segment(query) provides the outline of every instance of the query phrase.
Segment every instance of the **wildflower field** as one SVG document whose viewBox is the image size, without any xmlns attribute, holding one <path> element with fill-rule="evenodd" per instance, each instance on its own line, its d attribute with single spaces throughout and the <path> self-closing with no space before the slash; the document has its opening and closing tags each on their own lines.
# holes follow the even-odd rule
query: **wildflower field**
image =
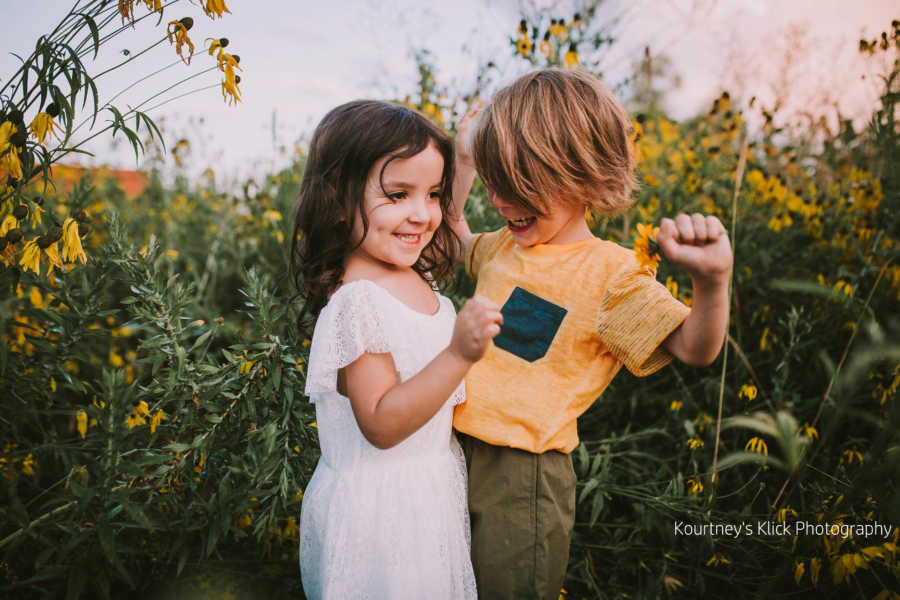
<svg viewBox="0 0 900 600">
<path fill-rule="evenodd" d="M 308 341 L 298 336 L 286 274 L 290 215 L 305 165 L 299 152 L 288 167 L 234 189 L 218 189 L 213 171 L 195 181 L 151 169 L 126 191 L 115 171 L 73 169 L 76 130 L 124 135 L 139 154 L 148 138 L 166 137 L 139 108 L 124 112 L 97 100 L 95 78 L 83 61 L 135 27 L 158 27 L 175 60 L 222 72 L 216 88 L 240 115 L 239 59 L 225 38 L 192 39 L 194 20 L 176 17 L 178 2 L 96 0 L 65 16 L 57 29 L 41 39 L 18 73 L 0 73 L 0 495 L 0 598 L 226 597 L 302 598 L 297 560 L 298 524 L 303 491 L 318 458 L 315 412 L 302 393 Z M 896 113 L 900 90 L 900 22 L 894 20 L 880 38 L 860 41 L 859 52 L 887 62 L 882 95 L 865 128 L 846 120 L 814 139 L 793 139 L 774 108 L 724 92 L 703 113 L 679 123 L 650 103 L 631 108 L 640 187 L 634 208 L 616 216 L 589 215 L 595 234 L 636 249 L 675 296 L 690 304 L 690 280 L 654 254 L 653 228 L 663 216 L 697 211 L 718 216 L 729 231 L 735 251 L 730 328 L 721 356 L 708 369 L 673 365 L 643 380 L 623 372 L 579 423 L 577 520 L 564 598 L 900 598 L 900 260 L 900 136 Z M 534 65 L 591 68 L 606 44 L 593 11 L 564 19 L 529 14 L 510 36 L 510 53 Z M 419 87 L 403 100 L 450 130 L 479 94 L 458 95 L 440 84 L 425 55 L 419 55 Z M 477 183 L 466 214 L 476 232 L 501 226 Z M 206 33 L 230 13 L 223 0 L 203 0 Z M 447 293 L 460 305 L 474 287 L 460 272 L 458 286 Z M 765 123 L 758 132 L 745 124 L 751 112 Z"/>
</svg>

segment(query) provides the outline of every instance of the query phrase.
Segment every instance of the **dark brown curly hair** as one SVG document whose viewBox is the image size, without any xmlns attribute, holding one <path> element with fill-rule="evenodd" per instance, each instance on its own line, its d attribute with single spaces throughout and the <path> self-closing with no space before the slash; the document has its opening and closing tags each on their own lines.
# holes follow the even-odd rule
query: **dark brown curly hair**
<svg viewBox="0 0 900 600">
<path fill-rule="evenodd" d="M 447 216 L 452 209 L 452 185 L 454 173 L 454 145 L 447 134 L 421 114 L 408 108 L 379 101 L 359 100 L 341 105 L 331 110 L 318 125 L 311 141 L 298 200 L 293 211 L 293 234 L 290 253 L 290 275 L 296 290 L 295 300 L 303 301 L 297 317 L 298 329 L 307 336 L 311 336 L 315 321 L 331 294 L 341 283 L 346 258 L 362 243 L 353 244 L 351 234 L 358 214 L 361 219 L 364 238 L 368 230 L 368 222 L 363 207 L 365 186 L 371 170 L 377 159 L 388 156 L 379 174 L 380 181 L 386 167 L 395 159 L 412 157 L 433 143 L 444 160 L 440 193 L 440 205 L 444 219 L 412 268 L 426 281 L 445 285 L 452 277 L 451 250 L 459 241 L 447 223 Z"/>
</svg>

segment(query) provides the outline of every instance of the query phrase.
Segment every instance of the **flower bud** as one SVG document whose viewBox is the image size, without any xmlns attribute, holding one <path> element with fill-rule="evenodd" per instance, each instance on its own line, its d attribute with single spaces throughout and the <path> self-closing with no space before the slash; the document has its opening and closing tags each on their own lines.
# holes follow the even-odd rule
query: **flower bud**
<svg viewBox="0 0 900 600">
<path fill-rule="evenodd" d="M 16 133 L 9 137 L 9 141 L 15 146 L 19 148 L 24 147 L 27 137 L 27 133 L 23 124 L 16 132 Z"/>
<path fill-rule="evenodd" d="M 13 209 L 12 213 L 14 217 L 18 220 L 23 220 L 28 216 L 29 212 L 28 207 L 24 205 L 20 204 Z"/>
<path fill-rule="evenodd" d="M 238 55 L 232 55 L 232 56 L 236 63 L 240 64 L 240 56 Z"/>
<path fill-rule="evenodd" d="M 87 235 L 90 231 L 90 226 L 84 223 L 79 223 L 78 227 L 78 231 L 79 237 L 83 237 Z"/>
<path fill-rule="evenodd" d="M 55 242 L 61 239 L 63 232 L 61 227 L 58 226 L 54 226 L 49 228 L 46 234 L 51 243 Z"/>
<path fill-rule="evenodd" d="M 60 114 L 60 110 L 56 103 L 51 103 L 45 108 L 45 112 L 52 117 L 55 118 Z"/>
<path fill-rule="evenodd" d="M 80 223 L 90 223 L 91 221 L 90 217 L 87 215 L 86 211 L 82 209 L 77 212 L 73 217 Z"/>
<path fill-rule="evenodd" d="M 43 250 L 50 246 L 53 242 L 48 235 L 43 235 L 37 238 L 37 243 L 39 248 Z"/>
<path fill-rule="evenodd" d="M 19 109 L 13 109 L 9 114 L 7 118 L 11 122 L 16 125 L 24 123 L 24 114 Z"/>
<path fill-rule="evenodd" d="M 230 43 L 228 38 L 222 38 L 218 39 L 220 47 L 223 48 L 227 47 Z"/>
<path fill-rule="evenodd" d="M 192 27 L 194 23 L 193 19 L 190 17 L 185 17 L 179 20 L 179 22 L 183 25 L 186 30 L 190 30 Z"/>
<path fill-rule="evenodd" d="M 7 231 L 6 238 L 10 244 L 15 244 L 23 238 L 23 234 L 20 228 L 14 228 Z"/>
<path fill-rule="evenodd" d="M 240 84 L 241 80 L 241 77 L 238 75 L 236 75 L 235 78 L 235 82 L 236 84 Z"/>
</svg>

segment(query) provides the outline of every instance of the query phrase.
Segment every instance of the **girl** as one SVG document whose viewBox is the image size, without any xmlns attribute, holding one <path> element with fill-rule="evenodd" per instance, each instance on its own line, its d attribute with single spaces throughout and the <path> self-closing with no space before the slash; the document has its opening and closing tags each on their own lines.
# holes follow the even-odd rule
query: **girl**
<svg viewBox="0 0 900 600">
<path fill-rule="evenodd" d="M 464 460 L 451 428 L 453 407 L 464 400 L 463 378 L 470 366 L 482 356 L 503 321 L 497 306 L 484 298 L 474 298 L 465 304 L 454 324 L 454 305 L 435 291 L 434 284 L 450 272 L 449 258 L 458 243 L 442 216 L 450 207 L 454 165 L 452 144 L 447 135 L 413 110 L 374 101 L 356 101 L 334 108 L 317 127 L 313 137 L 294 217 L 292 268 L 304 304 L 299 325 L 308 331 L 308 320 L 316 317 L 305 389 L 315 406 L 322 455 L 304 495 L 301 515 L 300 562 L 304 591 L 310 599 L 476 598 L 475 585 L 470 559 Z"/>
</svg>

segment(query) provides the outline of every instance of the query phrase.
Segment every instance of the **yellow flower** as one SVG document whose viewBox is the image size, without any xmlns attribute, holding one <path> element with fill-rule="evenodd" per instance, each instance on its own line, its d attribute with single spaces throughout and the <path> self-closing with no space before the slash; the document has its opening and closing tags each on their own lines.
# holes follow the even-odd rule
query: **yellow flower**
<svg viewBox="0 0 900 600">
<path fill-rule="evenodd" d="M 670 276 L 668 276 L 665 283 L 666 287 L 672 295 L 673 297 L 678 298 L 678 284 L 676 280 Z"/>
<path fill-rule="evenodd" d="M 864 463 L 863 458 L 860 452 L 851 449 L 847 449 L 842 452 L 842 457 L 840 462 L 843 463 L 846 458 L 847 464 L 852 464 L 855 460 L 861 465 Z"/>
<path fill-rule="evenodd" d="M 8 174 L 17 179 L 22 179 L 23 175 L 18 149 L 13 145 L 9 144 L 7 151 L 4 152 L 0 151 L 0 169 L 6 170 Z M 15 127 L 13 127 L 13 131 L 15 134 Z"/>
<path fill-rule="evenodd" d="M 222 52 L 222 49 L 228 46 L 229 42 L 228 38 L 206 38 L 204 42 L 209 42 L 208 54 L 211 56 L 217 51 Z"/>
<path fill-rule="evenodd" d="M 87 258 L 81 243 L 81 240 L 78 232 L 79 224 L 75 219 L 69 217 L 64 221 L 63 228 L 63 256 L 67 262 L 73 262 L 79 260 L 83 263 L 87 263 Z"/>
<path fill-rule="evenodd" d="M 220 51 L 217 58 L 218 62 L 218 68 L 226 75 L 221 85 L 223 100 L 228 100 L 228 95 L 232 96 L 228 104 L 235 104 L 241 100 L 239 87 L 240 79 L 235 72 L 235 68 L 240 69 L 237 58 L 230 54 Z"/>
<path fill-rule="evenodd" d="M 760 350 L 765 350 L 768 345 L 768 337 L 770 333 L 770 330 L 767 326 L 764 330 L 760 340 Z"/>
<path fill-rule="evenodd" d="M 25 245 L 19 265 L 22 266 L 24 271 L 32 270 L 36 275 L 40 276 L 40 248 L 37 243 L 37 238 L 27 242 Z"/>
<path fill-rule="evenodd" d="M 578 55 L 575 42 L 570 44 L 568 51 L 564 54 L 564 62 L 567 67 L 573 68 L 578 66 L 579 62 Z"/>
<path fill-rule="evenodd" d="M 236 524 L 238 528 L 244 528 L 249 527 L 252 523 L 252 519 L 250 515 L 253 512 L 249 508 L 248 511 L 239 514 L 236 520 Z"/>
<path fill-rule="evenodd" d="M 10 145 L 10 139 L 17 131 L 16 126 L 10 121 L 4 121 L 0 126 L 0 155 L 6 152 Z"/>
<path fill-rule="evenodd" d="M 802 579 L 805 572 L 805 563 L 802 561 L 795 561 L 794 574 L 795 583 L 799 585 L 799 584 Z"/>
<path fill-rule="evenodd" d="M 756 452 L 761 454 L 768 455 L 768 451 L 767 446 L 765 442 L 762 438 L 758 437 L 752 437 L 745 446 L 745 450 L 748 450 L 752 452 Z"/>
<path fill-rule="evenodd" d="M 299 528 L 297 523 L 295 517 L 289 517 L 285 525 L 283 532 L 283 536 L 293 539 L 297 539 L 299 536 Z"/>
<path fill-rule="evenodd" d="M 783 523 L 786 519 L 789 514 L 797 518 L 798 514 L 794 509 L 788 507 L 784 507 L 778 511 L 777 516 L 777 522 Z"/>
<path fill-rule="evenodd" d="M 702 448 L 704 446 L 704 442 L 700 439 L 695 436 L 690 438 L 686 442 L 690 450 L 694 450 L 698 448 Z"/>
<path fill-rule="evenodd" d="M 730 562 L 726 557 L 721 554 L 717 553 L 708 560 L 706 564 L 708 566 L 717 566 L 730 563 Z"/>
<path fill-rule="evenodd" d="M 134 6 L 135 0 L 118 0 L 118 10 L 121 16 L 123 26 L 128 21 L 130 21 L 133 27 L 134 23 Z"/>
<path fill-rule="evenodd" d="M 757 389 L 754 385 L 750 384 L 746 384 L 741 387 L 739 391 L 738 398 L 746 398 L 748 402 L 754 400 L 757 396 Z"/>
<path fill-rule="evenodd" d="M 149 415 L 149 407 L 146 401 L 140 401 L 135 409 L 135 413 L 141 416 L 145 416 Z"/>
<path fill-rule="evenodd" d="M 544 37 L 539 46 L 540 52 L 547 58 L 551 60 L 555 57 L 555 51 L 552 44 L 550 40 L 550 33 L 551 32 L 547 31 L 544 36 Z"/>
<path fill-rule="evenodd" d="M 88 427 L 87 419 L 87 415 L 84 410 L 80 410 L 76 413 L 77 429 L 83 440 L 85 438 Z"/>
<path fill-rule="evenodd" d="M 683 402 L 678 400 L 674 400 L 670 403 L 669 410 L 669 411 L 673 412 L 677 412 L 683 406 Z"/>
<path fill-rule="evenodd" d="M 155 433 L 155 432 L 161 421 L 168 419 L 165 414 L 162 410 L 158 410 L 151 416 L 150 423 L 151 433 Z"/>
<path fill-rule="evenodd" d="M 167 28 L 167 36 L 170 44 L 176 44 L 176 52 L 185 64 L 189 64 L 195 49 L 194 45 L 187 34 L 188 29 L 193 25 L 193 19 L 186 17 L 180 20 L 169 22 Z M 190 53 L 186 59 L 183 54 L 183 47 L 187 45 Z"/>
<path fill-rule="evenodd" d="M 46 112 L 39 112 L 34 118 L 29 126 L 29 129 L 36 139 L 39 144 L 43 144 L 44 140 L 49 132 L 53 134 L 58 140 L 62 141 L 57 131 L 58 127 L 54 121 L 52 116 Z"/>
<path fill-rule="evenodd" d="M 111 365 L 118 368 L 124 366 L 124 361 L 122 356 L 116 350 L 114 346 L 111 346 L 109 351 L 108 360 Z"/>
<path fill-rule="evenodd" d="M 23 474 L 30 476 L 34 476 L 34 461 L 33 456 L 30 452 L 23 461 L 22 464 L 22 470 Z"/>
<path fill-rule="evenodd" d="M 224 0 L 206 0 L 206 3 L 202 7 L 204 11 L 209 17 L 213 19 L 222 17 L 225 12 L 231 14 L 226 5 Z"/>
<path fill-rule="evenodd" d="M 644 224 L 637 224 L 638 237 L 634 240 L 634 250 L 636 258 L 640 266 L 650 268 L 652 271 L 656 269 L 661 259 L 660 255 L 656 250 L 655 236 L 658 234 L 659 228 Z"/>
<path fill-rule="evenodd" d="M 810 577 L 812 582 L 815 587 L 818 582 L 821 565 L 821 560 L 817 557 L 813 557 L 815 558 L 810 559 Z"/>
<path fill-rule="evenodd" d="M 163 13 L 162 0 L 143 0 L 144 3 L 149 11 L 153 12 L 157 12 L 161 14 Z"/>
<path fill-rule="evenodd" d="M 524 34 L 519 37 L 517 41 L 517 49 L 520 55 L 526 58 L 532 47 L 532 42 L 530 38 L 527 34 Z"/>
<path fill-rule="evenodd" d="M 692 478 L 688 480 L 688 493 L 691 495 L 698 496 L 704 490 L 701 480 L 698 478 Z"/>
<path fill-rule="evenodd" d="M 809 423 L 805 423 L 800 429 L 798 433 L 805 435 L 811 440 L 818 439 L 819 435 L 817 429 L 809 425 Z"/>
</svg>

